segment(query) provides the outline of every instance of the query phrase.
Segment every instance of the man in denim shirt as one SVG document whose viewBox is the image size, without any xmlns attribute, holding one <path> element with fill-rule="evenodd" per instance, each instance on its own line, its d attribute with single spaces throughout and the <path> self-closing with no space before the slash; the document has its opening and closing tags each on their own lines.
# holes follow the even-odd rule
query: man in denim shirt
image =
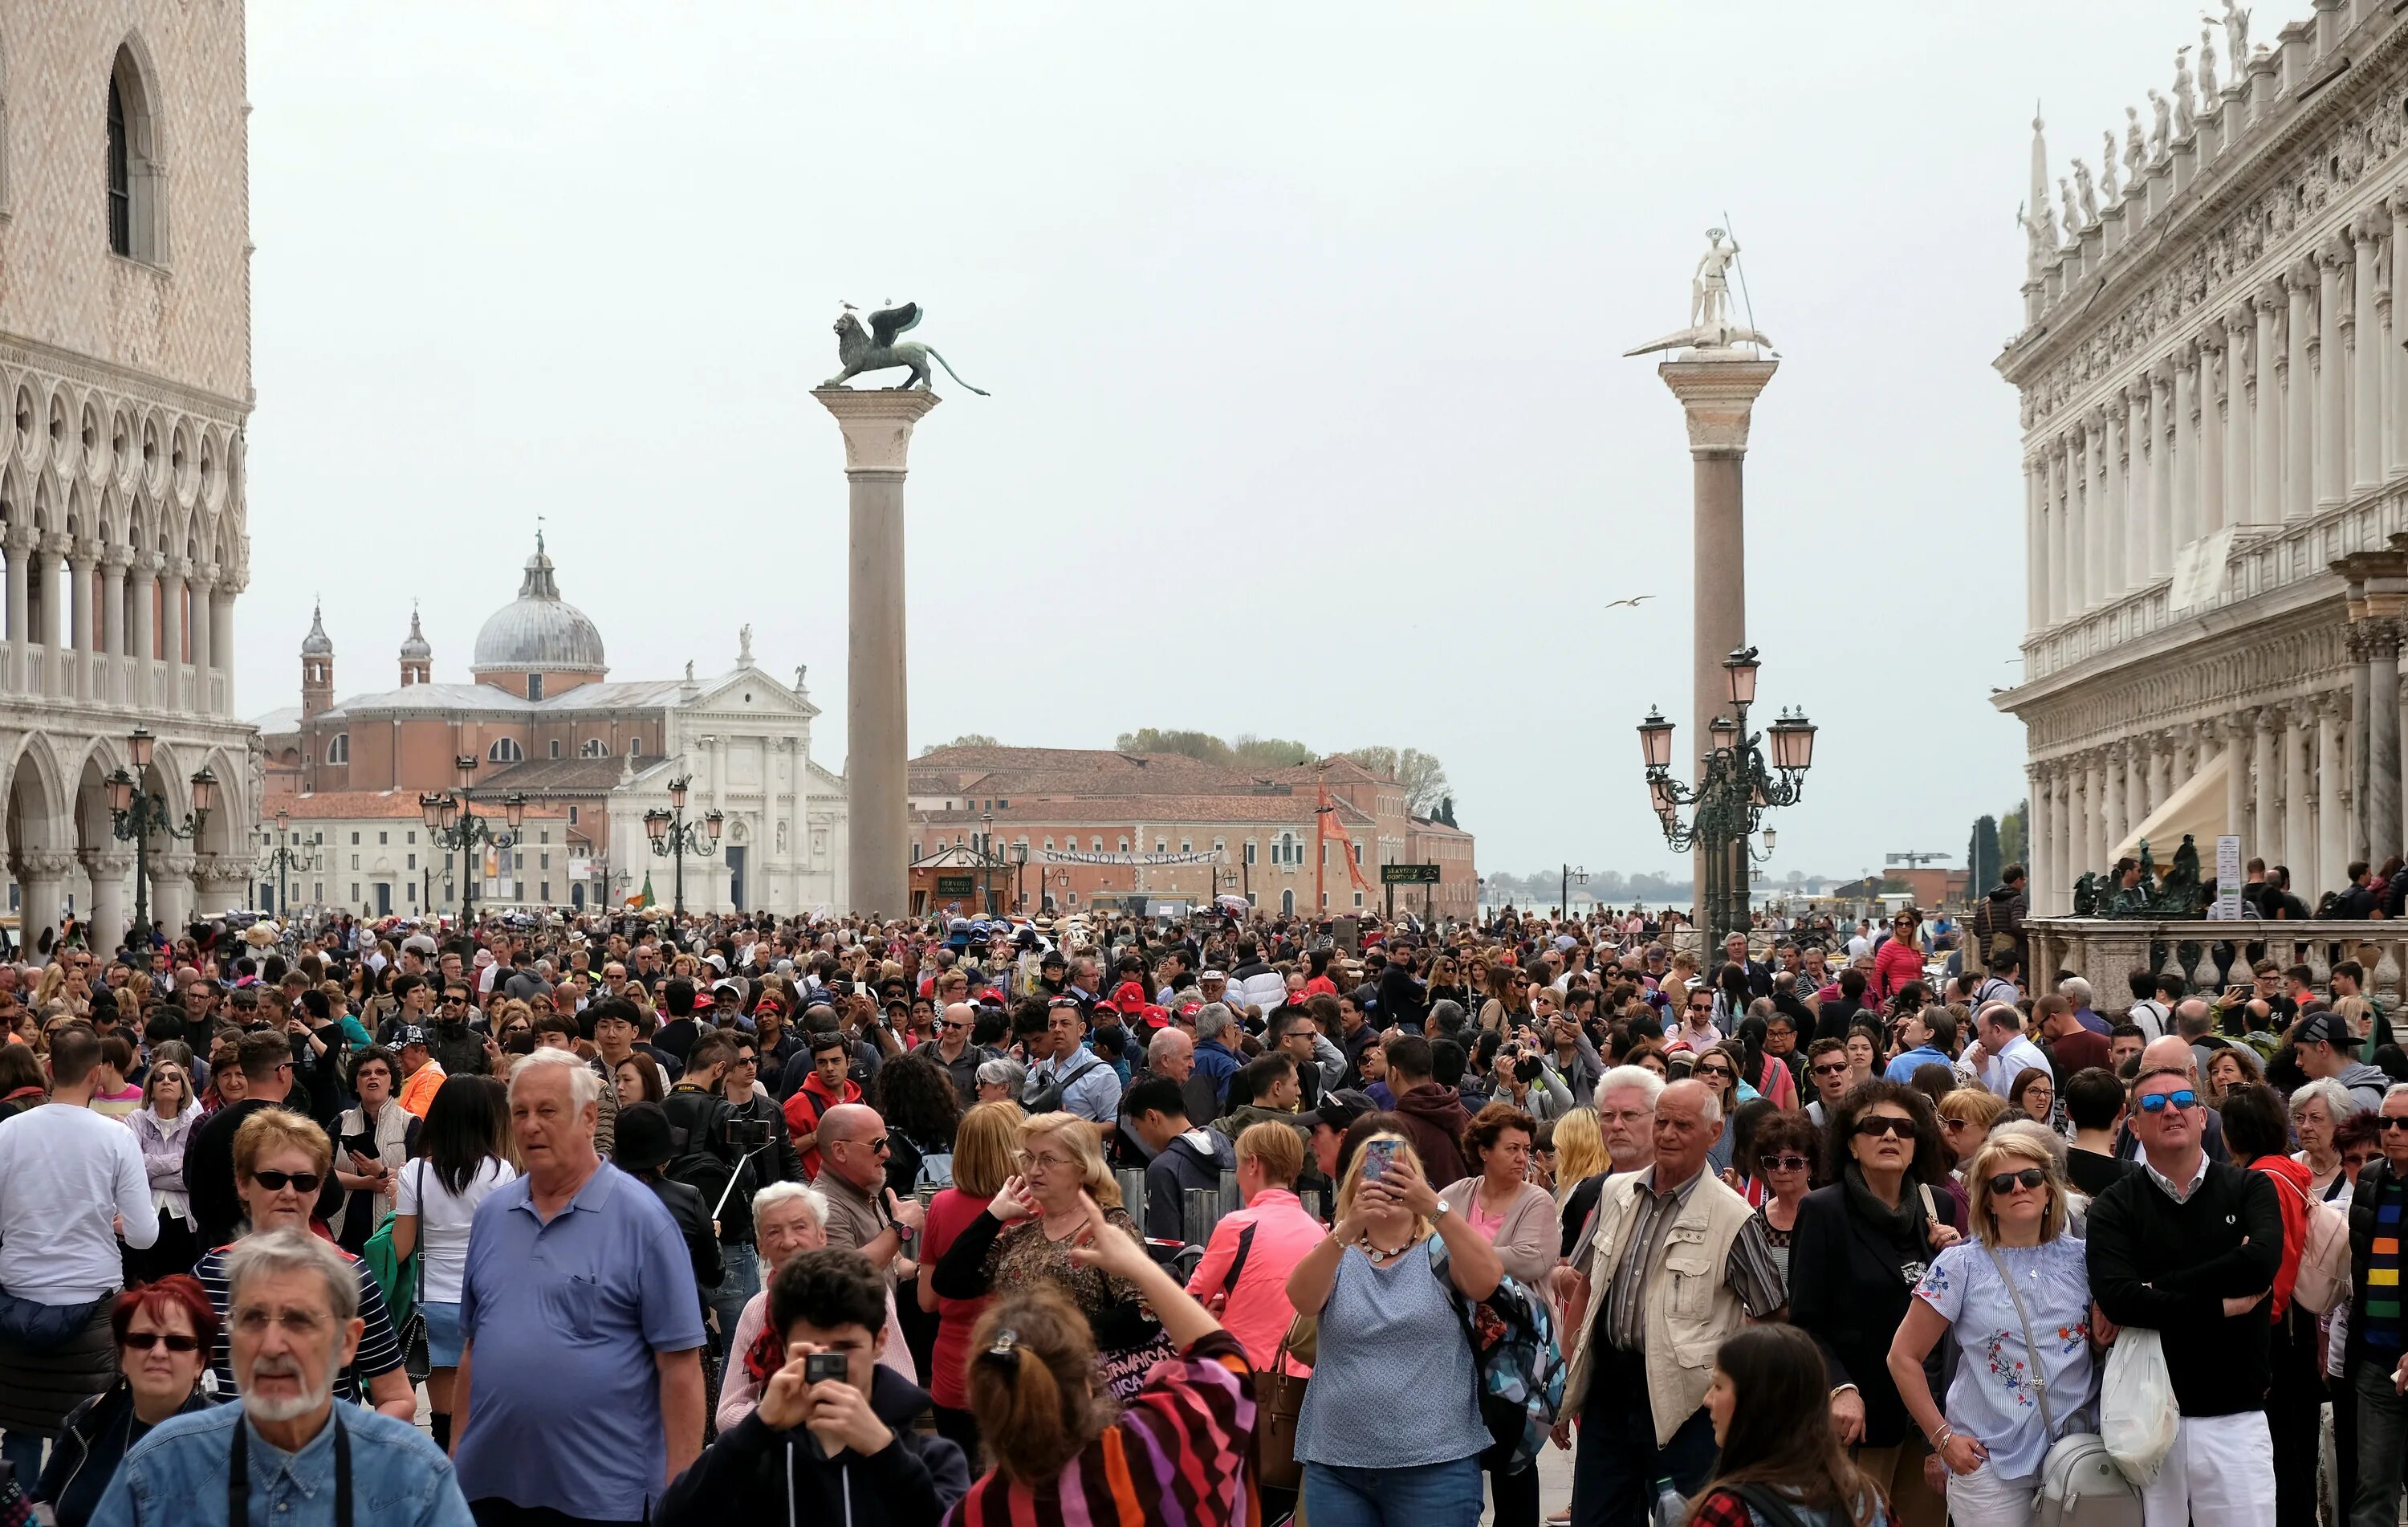
<svg viewBox="0 0 2408 1527">
<path fill-rule="evenodd" d="M 277 1527 L 471 1527 L 472 1520 L 448 1461 L 414 1426 L 333 1399 L 333 1378 L 348 1365 L 361 1335 L 356 1276 L 334 1247 L 302 1231 L 283 1230 L 248 1236 L 228 1252 L 230 1344 L 242 1401 L 169 1419 L 129 1450 L 90 1520 L 97 1527 L 232 1527 L 273 1523 Z"/>
</svg>

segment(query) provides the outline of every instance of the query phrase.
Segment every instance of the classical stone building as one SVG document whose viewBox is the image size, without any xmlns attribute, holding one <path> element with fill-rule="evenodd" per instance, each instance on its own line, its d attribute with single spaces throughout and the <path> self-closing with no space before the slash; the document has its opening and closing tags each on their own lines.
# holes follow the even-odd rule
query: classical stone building
<svg viewBox="0 0 2408 1527">
<path fill-rule="evenodd" d="M 152 843 L 153 912 L 168 924 L 248 900 L 261 782 L 232 691 L 233 608 L 249 577 L 243 431 L 251 407 L 245 30 L 238 0 L 50 0 L 0 7 L 0 543 L 7 556 L 5 641 L 0 641 L 0 767 L 6 767 L 6 863 L 28 943 L 71 902 L 112 946 L 130 915 L 131 845 L 112 837 L 103 780 L 129 761 L 125 738 L 139 724 L 159 739 L 145 781 L 179 820 L 192 807 L 191 777 L 206 768 L 219 781 L 222 803 L 194 839 Z"/>
<path fill-rule="evenodd" d="M 360 820 L 384 815 L 392 856 L 380 875 L 364 854 L 359 872 L 325 876 L 331 904 L 375 914 L 456 910 L 460 900 L 456 855 L 412 855 L 418 793 L 457 790 L 459 756 L 476 760 L 466 779 L 479 813 L 499 818 L 510 795 L 561 819 L 552 843 L 528 830 L 509 851 L 488 850 L 475 871 L 477 901 L 582 907 L 621 899 L 653 872 L 658 900 L 671 900 L 673 866 L 651 854 L 644 812 L 670 807 L 670 782 L 689 777 L 688 816 L 720 811 L 724 828 L 717 854 L 685 858 L 685 903 L 689 910 L 762 909 L 790 915 L 837 903 L 847 848 L 845 781 L 810 759 L 811 704 L 799 669 L 790 685 L 755 666 L 747 626 L 733 668 L 709 677 L 611 681 L 599 627 L 561 594 L 558 572 L 538 534 L 516 598 L 494 612 L 476 634 L 466 684 L 434 680 L 435 650 L 415 617 L 397 651 L 396 686 L 337 699 L 335 643 L 317 612 L 299 649 L 301 705 L 257 718 L 267 762 L 267 813 L 287 812 L 294 828 L 350 838 Z M 329 837 L 348 865 L 352 843 Z"/>
<path fill-rule="evenodd" d="M 2186 54 L 2155 122 L 2146 108 L 2107 136 L 2114 159 L 2052 186 L 2041 124 L 2035 123 L 2024 325 L 1996 364 L 2022 397 L 2029 576 L 2023 681 L 1997 701 L 2026 723 L 2037 911 L 2068 912 L 2072 880 L 2146 837 L 2162 857 L 2191 832 L 2209 857 L 2215 833 L 2238 832 L 2245 854 L 2287 866 L 2305 900 L 2342 884 L 2350 861 L 2401 853 L 2401 616 L 2408 605 L 2408 558 L 2394 541 L 2408 526 L 2408 311 L 2398 270 L 2408 245 L 2408 18 L 2374 0 L 2317 0 L 2311 17 L 2249 45 L 2244 17 L 2212 30 L 2195 67 Z"/>
</svg>

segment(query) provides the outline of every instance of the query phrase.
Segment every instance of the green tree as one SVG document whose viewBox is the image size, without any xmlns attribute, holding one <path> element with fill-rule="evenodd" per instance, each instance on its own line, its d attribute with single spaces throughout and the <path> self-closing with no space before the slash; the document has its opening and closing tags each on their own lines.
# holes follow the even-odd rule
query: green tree
<svg viewBox="0 0 2408 1527">
<path fill-rule="evenodd" d="M 1440 761 L 1415 749 L 1377 745 L 1350 749 L 1347 755 L 1362 767 L 1383 777 L 1396 780 L 1404 788 L 1408 812 L 1425 815 L 1445 800 L 1451 787 Z"/>
<path fill-rule="evenodd" d="M 2018 803 L 2017 808 L 2001 818 L 1999 824 L 1999 844 L 2001 865 L 2008 863 L 2028 863 L 2027 824 L 2028 801 Z"/>
<path fill-rule="evenodd" d="M 1973 828 L 1968 856 L 1969 876 L 1968 898 L 1981 896 L 1997 882 L 2003 865 L 1998 823 L 1994 817 L 1986 814 L 1978 818 Z"/>
<path fill-rule="evenodd" d="M 1217 736 L 1200 731 L 1147 727 L 1120 734 L 1114 742 L 1115 750 L 1126 753 L 1170 754 L 1188 757 L 1211 764 L 1227 766 L 1231 761 L 1231 746 Z"/>
<path fill-rule="evenodd" d="M 1229 742 L 1230 763 L 1239 768 L 1268 770 L 1297 767 L 1314 762 L 1319 756 L 1314 749 L 1298 741 L 1262 737 L 1250 733 L 1240 733 Z"/>
<path fill-rule="evenodd" d="M 920 756 L 924 757 L 935 753 L 941 748 L 963 747 L 974 747 L 990 748 L 999 746 L 998 740 L 989 734 L 965 733 L 948 742 L 928 744 L 924 747 Z"/>
</svg>

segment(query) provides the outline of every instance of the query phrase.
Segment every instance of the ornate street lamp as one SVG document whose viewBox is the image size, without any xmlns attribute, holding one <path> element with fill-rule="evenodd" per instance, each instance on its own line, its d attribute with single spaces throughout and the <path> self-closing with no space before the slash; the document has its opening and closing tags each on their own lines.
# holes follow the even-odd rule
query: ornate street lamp
<svg viewBox="0 0 2408 1527">
<path fill-rule="evenodd" d="M 690 774 L 674 777 L 668 785 L 671 810 L 652 809 L 644 814 L 643 821 L 654 855 L 674 857 L 673 913 L 681 918 L 684 911 L 682 898 L 682 859 L 689 851 L 704 857 L 715 854 L 724 829 L 724 816 L 716 807 L 705 814 L 699 825 L 685 821 L 685 807 L 691 782 Z"/>
<path fill-rule="evenodd" d="M 128 756 L 136 772 L 119 767 L 105 781 L 114 837 L 136 843 L 135 916 L 126 940 L 148 958 L 152 932 L 148 903 L 148 860 L 150 839 L 154 832 L 173 839 L 194 840 L 204 828 L 208 814 L 218 808 L 218 780 L 206 766 L 190 777 L 193 809 L 179 821 L 173 817 L 164 798 L 144 786 L 137 777 L 147 773 L 153 756 L 154 738 L 147 729 L 136 726 L 128 737 Z"/>
<path fill-rule="evenodd" d="M 516 843 L 516 833 L 523 819 L 525 796 L 515 791 L 504 800 L 507 826 L 498 829 L 493 820 L 475 812 L 468 791 L 479 762 L 474 755 L 455 755 L 454 767 L 460 783 L 456 793 L 426 793 L 420 796 L 423 825 L 427 828 L 431 844 L 446 852 L 458 852 L 461 857 L 460 889 L 461 927 L 473 928 L 473 904 L 476 880 L 474 856 L 482 845 L 491 844 L 498 851 L 509 851 Z"/>
<path fill-rule="evenodd" d="M 1700 895 L 1705 949 L 1714 950 L 1729 933 L 1749 929 L 1748 864 L 1770 857 L 1774 829 L 1763 828 L 1764 852 L 1760 859 L 1750 845 L 1765 810 L 1793 805 L 1802 797 L 1803 776 L 1812 765 L 1814 727 L 1801 712 L 1784 712 L 1770 729 L 1770 760 L 1763 749 L 1764 735 L 1747 731 L 1747 712 L 1756 699 L 1758 661 L 1756 648 L 1737 649 L 1724 661 L 1727 696 L 1736 716 L 1717 716 L 1712 723 L 1700 783 L 1693 788 L 1671 776 L 1672 726 L 1653 709 L 1639 727 L 1650 801 L 1674 851 L 1702 850 L 1704 884 Z M 1682 807 L 1692 808 L 1688 821 L 1681 820 Z"/>
<path fill-rule="evenodd" d="M 319 862 L 317 852 L 312 848 L 295 848 L 289 836 L 290 812 L 280 807 L 276 813 L 277 844 L 263 856 L 261 873 L 272 869 L 277 876 L 277 905 L 274 910 L 279 917 L 290 917 L 287 871 L 296 872 L 316 868 Z"/>
</svg>

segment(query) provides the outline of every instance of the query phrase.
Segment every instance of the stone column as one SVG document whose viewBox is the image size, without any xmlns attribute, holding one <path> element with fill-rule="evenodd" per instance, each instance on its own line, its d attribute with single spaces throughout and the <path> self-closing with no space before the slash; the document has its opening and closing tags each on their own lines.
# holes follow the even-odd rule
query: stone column
<svg viewBox="0 0 2408 1527">
<path fill-rule="evenodd" d="M 2356 220 L 2351 231 L 2355 239 L 2355 285 L 2356 304 L 2353 430 L 2349 478 L 2352 495 L 2372 491 L 2383 481 L 2383 373 L 2386 367 L 2377 287 L 2378 251 L 2386 221 L 2372 209 Z"/>
<path fill-rule="evenodd" d="M 2196 524 L 2198 535 L 2212 534 L 2226 523 L 2224 452 L 2229 429 L 2224 413 L 2229 383 L 2229 349 L 2220 320 L 2212 319 L 2202 335 L 2198 367 L 2198 427 L 2193 439 L 2199 460 L 2195 476 L 2198 483 Z"/>
<path fill-rule="evenodd" d="M 215 702 L 221 714 L 237 714 L 233 684 L 233 659 L 234 648 L 233 621 L 236 596 L 241 591 L 242 583 L 225 582 L 222 577 L 211 594 L 208 609 L 210 648 L 219 674 L 222 695 Z"/>
<path fill-rule="evenodd" d="M 2368 785 L 2373 685 L 2372 647 L 2362 619 L 2354 617 L 2344 635 L 2351 682 L 2347 781 L 2351 796 L 2350 835 L 2345 858 L 2367 858 L 2370 850 Z"/>
<path fill-rule="evenodd" d="M 2085 863 L 2088 853 L 2079 828 L 2081 795 L 2078 778 L 2081 771 L 2078 759 L 2070 757 L 2061 761 L 2057 810 L 2059 856 L 2057 879 L 2060 906 L 2070 911 L 2072 884 L 2091 866 Z"/>
<path fill-rule="evenodd" d="M 2345 382 L 2347 371 L 2346 342 L 2342 332 L 2347 302 L 2345 271 L 2351 256 L 2345 236 L 2339 236 L 2318 252 L 2319 269 L 2315 405 L 2317 421 L 2314 471 L 2315 508 L 2337 506 L 2345 497 L 2348 476 L 2346 447 L 2348 419 Z"/>
<path fill-rule="evenodd" d="M 2295 885 L 2312 909 L 2324 890 L 2335 888 L 2350 855 L 2351 835 L 2342 797 L 2344 780 L 2343 737 L 2349 699 L 2348 694 L 2329 692 L 2317 697 L 2317 851 L 2313 879 L 2304 879 L 2295 864 Z"/>
<path fill-rule="evenodd" d="M 67 663 L 62 653 L 61 597 L 59 569 L 67 548 L 67 538 L 61 532 L 42 537 L 34 555 L 33 570 L 39 618 L 34 640 L 43 652 L 43 678 L 39 692 L 52 698 L 65 693 L 63 681 Z"/>
<path fill-rule="evenodd" d="M 2227 314 L 2228 341 L 2225 372 L 2226 412 L 2225 458 L 2223 474 L 2224 523 L 2242 526 L 2254 522 L 2256 483 L 2252 378 L 2257 349 L 2253 309 L 2245 300 Z"/>
<path fill-rule="evenodd" d="M 30 635 L 28 614 L 31 567 L 36 538 L 30 526 L 8 526 L 4 544 L 7 564 L 7 631 L 14 686 L 19 693 L 30 692 Z"/>
<path fill-rule="evenodd" d="M 178 713 L 188 709 L 184 697 L 184 676 L 188 652 L 184 614 L 187 582 L 193 566 L 188 559 L 179 556 L 168 559 L 162 579 L 162 647 L 164 662 L 163 693 L 156 701 L 162 710 Z"/>
<path fill-rule="evenodd" d="M 133 675 L 127 702 L 137 709 L 157 706 L 158 637 L 157 628 L 158 572 L 163 561 L 156 552 L 136 552 L 132 556 L 126 598 L 131 605 L 132 625 Z"/>
<path fill-rule="evenodd" d="M 2284 859 L 2300 884 L 2312 883 L 2315 865 L 2315 843 L 2312 814 L 2311 763 L 2316 739 L 2313 724 L 2317 708 L 2313 698 L 2294 701 L 2287 706 L 2287 731 L 2282 742 L 2284 771 Z"/>
<path fill-rule="evenodd" d="M 2408 350 L 2402 350 L 2402 327 L 2408 327 L 2408 314 L 2401 310 L 2402 289 L 2397 267 L 2401 252 L 2408 250 L 2408 187 L 2389 196 L 2383 207 L 2390 218 L 2388 256 L 2383 261 L 2386 278 L 2382 298 L 2386 333 L 2382 349 L 2387 359 L 2384 370 L 2384 394 L 2381 406 L 2384 421 L 2384 459 L 2386 478 L 2396 478 L 2408 473 Z"/>
<path fill-rule="evenodd" d="M 2174 734 L 2170 732 L 2151 738 L 2151 770 L 2150 810 L 2154 812 L 2162 807 L 2170 797 L 2173 788 L 2175 755 L 2179 743 Z"/>
<path fill-rule="evenodd" d="M 2128 512 L 2126 441 L 2128 420 L 2120 400 L 2100 410 L 2101 461 L 2104 482 L 2100 569 L 2105 599 L 2119 598 L 2130 586 L 2125 568 L 2124 554 L 2128 538 L 2126 525 Z"/>
<path fill-rule="evenodd" d="M 215 564 L 196 565 L 188 586 L 190 604 L 190 644 L 194 694 L 191 709 L 198 714 L 211 713 L 210 673 L 214 659 L 212 655 L 210 606 L 217 572 Z"/>
<path fill-rule="evenodd" d="M 2243 837 L 2244 857 L 2258 852 L 2248 821 L 2248 808 L 2251 754 L 2250 739 L 2254 726 L 2254 712 L 2244 709 L 2220 720 L 2214 727 L 2219 752 L 2227 761 L 2226 817 L 2229 831 Z"/>
<path fill-rule="evenodd" d="M 2086 420 L 2077 420 L 2066 436 L 2069 511 L 2067 583 L 2072 612 L 2081 615 L 2101 601 L 2098 565 L 2092 550 L 2097 528 L 2092 492 L 2090 435 Z"/>
<path fill-rule="evenodd" d="M 2171 572 L 2171 554 L 2202 535 L 2200 513 L 2200 428 L 2201 352 L 2195 342 L 2186 342 L 2175 351 L 2172 363 L 2173 367 L 2173 486 L 2171 536 L 2165 570 Z"/>
<path fill-rule="evenodd" d="M 2103 750 L 2094 749 L 2086 755 L 2083 801 L 2078 823 L 2083 859 L 2086 868 L 2101 867 L 2107 862 L 2114 845 L 2108 838 L 2105 806 L 2106 767 Z"/>
<path fill-rule="evenodd" d="M 88 537 L 72 540 L 68 549 L 70 594 L 69 603 L 73 673 L 65 693 L 78 700 L 94 699 L 97 669 L 92 605 L 92 592 L 98 543 Z"/>
<path fill-rule="evenodd" d="M 197 864 L 196 856 L 188 852 L 171 852 L 151 856 L 149 915 L 172 935 L 179 933 L 190 920 L 196 901 L 194 872 Z"/>
<path fill-rule="evenodd" d="M 92 888 L 93 900 L 88 913 L 94 931 L 92 947 L 113 950 L 129 929 L 128 878 L 134 857 L 130 852 L 88 850 L 79 853 Z"/>
<path fill-rule="evenodd" d="M 836 418 L 843 439 L 850 500 L 849 551 L 848 759 L 845 770 L 850 800 L 849 912 L 897 915 L 908 910 L 908 697 L 904 498 L 909 445 L 914 425 L 939 402 L 932 391 L 821 388 L 813 394 Z M 1739 569 L 1715 565 L 1714 575 L 1738 581 Z"/>
<path fill-rule="evenodd" d="M 2401 723 L 2399 680 L 2400 627 L 2396 617 L 2376 617 L 2367 622 L 2369 654 L 2368 771 L 2366 775 L 2368 857 L 2374 864 L 2402 848 Z"/>
<path fill-rule="evenodd" d="M 2027 550 L 2028 574 L 2027 629 L 2035 633 L 2046 627 L 2045 591 L 2050 572 L 2047 552 L 2047 520 L 2044 502 L 2044 472 L 2038 460 L 2028 458 L 2025 464 L 2027 501 Z"/>
<path fill-rule="evenodd" d="M 24 958 L 31 960 L 39 958 L 36 949 L 43 929 L 57 930 L 63 918 L 64 876 L 75 864 L 72 855 L 61 849 L 19 849 L 15 869 L 21 890 L 21 925 L 18 941 Z"/>
<path fill-rule="evenodd" d="M 102 554 L 103 584 L 101 656 L 97 668 L 100 677 L 94 687 L 94 696 L 105 703 L 125 703 L 125 684 L 123 679 L 127 641 L 125 623 L 125 584 L 131 550 L 122 545 L 105 544 Z"/>
<path fill-rule="evenodd" d="M 2106 856 L 2112 857 L 2128 832 L 2128 788 L 2124 750 L 2120 744 L 2111 744 L 2102 751 L 2100 769 L 2103 780 L 2103 789 L 2099 804 L 2100 837 L 2107 845 Z"/>
<path fill-rule="evenodd" d="M 2027 760 L 2026 861 L 2028 886 L 2028 902 L 2033 915 L 2046 915 L 2053 904 L 2049 899 L 2053 886 L 2047 857 L 2048 830 L 2047 772 L 2045 765 L 2037 760 Z"/>
<path fill-rule="evenodd" d="M 2280 372 L 2283 367 L 2280 329 L 2285 297 L 2280 281 L 2265 283 L 2255 296 L 2256 329 L 2254 380 L 2254 404 L 2256 487 L 2252 497 L 2252 524 L 2280 524 L 2284 517 L 2284 411 Z"/>
<path fill-rule="evenodd" d="M 2175 364 L 2170 356 L 2153 367 L 2150 378 L 2154 391 L 2150 430 L 2153 459 L 2151 470 L 2152 498 L 2149 515 L 2148 579 L 2153 582 L 2170 575 L 2176 521 L 2176 479 L 2180 468 L 2175 457 L 2176 413 L 2178 405 Z"/>
<path fill-rule="evenodd" d="M 2286 518 L 2298 519 L 2313 514 L 2316 501 L 2316 453 L 2315 425 L 2315 367 L 2313 353 L 2316 331 L 2311 305 L 2320 281 L 2317 263 L 2311 257 L 2296 264 L 2286 277 L 2288 345 L 2286 387 L 2288 435 L 2285 449 Z"/>
<path fill-rule="evenodd" d="M 2281 714 L 2279 707 L 2264 706 L 2254 709 L 2253 767 L 2255 783 L 2254 813 L 2251 832 L 2244 838 L 2244 857 L 2253 855 L 2264 857 L 2270 865 L 2279 859 L 2283 852 L 2282 828 L 2277 801 Z"/>
<path fill-rule="evenodd" d="M 2154 506 L 2151 449 L 2153 384 L 2145 373 L 2128 385 L 2125 393 L 2128 418 L 2124 444 L 2128 469 L 2122 529 L 2124 543 L 2122 561 L 2124 576 L 2119 593 L 2141 587 L 2150 582 L 2150 540 L 2148 527 Z"/>
</svg>

